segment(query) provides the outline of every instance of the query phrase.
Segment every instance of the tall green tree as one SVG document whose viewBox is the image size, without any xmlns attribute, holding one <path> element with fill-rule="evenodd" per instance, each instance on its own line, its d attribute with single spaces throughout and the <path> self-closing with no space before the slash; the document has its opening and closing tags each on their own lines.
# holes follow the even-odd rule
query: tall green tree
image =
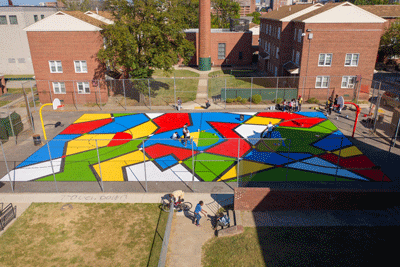
<svg viewBox="0 0 400 267">
<path fill-rule="evenodd" d="M 355 0 L 354 3 L 356 5 L 390 5 L 389 0 Z"/>
<path fill-rule="evenodd" d="M 215 14 L 211 13 L 211 27 L 214 28 L 229 28 L 230 26 L 230 18 L 240 18 L 239 12 L 240 10 L 240 4 L 231 0 L 213 0 L 211 4 L 211 5 L 215 11 Z"/>
<path fill-rule="evenodd" d="M 173 65 L 177 63 L 179 57 L 183 58 L 185 64 L 189 61 L 195 52 L 194 44 L 186 39 L 186 36 L 183 30 L 188 28 L 187 18 L 184 13 L 185 7 L 180 4 L 180 0 L 151 0 L 130 2 L 126 0 L 107 0 L 106 5 L 108 10 L 111 11 L 115 19 L 113 24 L 105 26 L 102 33 L 105 38 L 105 48 L 100 49 L 98 53 L 98 58 L 103 62 L 108 64 L 112 71 L 121 73 L 124 78 L 150 78 L 154 69 L 163 69 L 166 71 L 171 71 Z"/>
<path fill-rule="evenodd" d="M 248 15 L 253 17 L 253 18 L 252 22 L 256 24 L 260 24 L 260 18 L 261 14 L 258 12 L 254 12 Z"/>
<path fill-rule="evenodd" d="M 389 27 L 384 34 L 381 39 L 379 51 L 384 57 L 400 56 L 400 19 L 399 19 Z"/>
</svg>

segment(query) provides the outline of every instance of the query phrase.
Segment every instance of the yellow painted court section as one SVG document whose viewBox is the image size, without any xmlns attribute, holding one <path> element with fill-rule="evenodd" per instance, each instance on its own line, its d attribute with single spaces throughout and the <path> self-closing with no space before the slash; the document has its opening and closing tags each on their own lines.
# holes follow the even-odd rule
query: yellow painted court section
<svg viewBox="0 0 400 267">
<path fill-rule="evenodd" d="M 202 107 L 195 107 L 195 109 L 205 109 Z"/>
<path fill-rule="evenodd" d="M 246 121 L 245 124 L 249 124 L 264 125 L 268 125 L 270 121 L 272 124 L 276 124 L 280 122 L 281 120 L 282 119 L 271 118 L 259 117 L 255 116 Z"/>
<path fill-rule="evenodd" d="M 77 120 L 73 123 L 78 123 L 87 122 L 95 120 L 107 119 L 111 118 L 111 114 L 84 114 Z"/>
<path fill-rule="evenodd" d="M 332 153 L 339 155 L 339 152 L 341 157 L 349 157 L 353 156 L 362 155 L 362 153 L 356 146 L 352 146 L 347 148 L 340 150 L 342 151 L 338 150 Z"/>
<path fill-rule="evenodd" d="M 151 134 L 155 132 L 157 130 L 157 126 L 151 121 L 149 121 L 142 124 L 124 131 L 124 133 L 128 133 L 132 135 L 132 139 L 136 139 L 144 137 L 146 137 Z"/>
<path fill-rule="evenodd" d="M 199 136 L 201 134 L 198 132 L 193 132 L 195 133 L 190 133 L 191 138 L 195 143 L 198 147 Z"/>
<path fill-rule="evenodd" d="M 96 149 L 96 141 L 95 141 L 97 138 L 97 144 L 99 148 L 107 146 L 110 141 L 111 141 L 115 134 L 87 134 L 68 142 L 66 153 L 67 156 L 73 154 L 91 150 Z"/>
<path fill-rule="evenodd" d="M 259 163 L 247 161 L 240 161 L 239 170 L 240 177 L 241 176 L 246 175 L 252 173 L 253 173 L 266 169 L 273 167 L 274 166 L 270 165 Z M 235 178 L 237 177 L 237 165 L 235 165 L 225 174 L 217 181 L 220 181 Z"/>
<path fill-rule="evenodd" d="M 122 167 L 131 165 L 143 162 L 144 156 L 142 151 L 136 151 L 105 161 L 101 162 L 101 172 L 103 181 L 124 181 L 123 175 L 123 171 Z M 100 177 L 99 165 L 95 164 L 93 167 L 99 177 Z M 145 160 L 148 160 L 147 156 Z"/>
</svg>

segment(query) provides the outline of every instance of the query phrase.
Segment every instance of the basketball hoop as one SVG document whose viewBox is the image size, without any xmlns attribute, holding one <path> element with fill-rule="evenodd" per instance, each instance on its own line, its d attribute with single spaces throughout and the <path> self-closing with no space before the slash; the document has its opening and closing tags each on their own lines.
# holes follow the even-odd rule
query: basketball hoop
<svg viewBox="0 0 400 267">
<path fill-rule="evenodd" d="M 53 106 L 53 110 L 55 110 L 61 105 L 61 101 L 57 98 L 56 97 L 53 101 L 52 106 Z"/>
<path fill-rule="evenodd" d="M 64 110 L 64 105 L 62 104 L 63 105 L 59 105 L 57 108 L 57 109 Z"/>
</svg>

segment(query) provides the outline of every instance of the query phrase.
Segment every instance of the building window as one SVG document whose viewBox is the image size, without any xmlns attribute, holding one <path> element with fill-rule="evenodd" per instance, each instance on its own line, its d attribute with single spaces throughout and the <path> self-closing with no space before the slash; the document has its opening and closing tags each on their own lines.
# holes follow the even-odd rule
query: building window
<svg viewBox="0 0 400 267">
<path fill-rule="evenodd" d="M 299 65 L 300 57 L 300 52 L 297 51 L 296 53 L 296 57 L 295 64 Z"/>
<path fill-rule="evenodd" d="M 274 74 L 276 78 L 278 72 L 278 68 L 276 66 L 275 68 L 275 73 Z"/>
<path fill-rule="evenodd" d="M 65 87 L 65 83 L 63 82 L 54 82 L 52 83 L 53 85 L 53 90 L 55 94 L 65 94 L 66 92 Z"/>
<path fill-rule="evenodd" d="M 6 16 L 0 16 L 0 25 L 7 25 L 7 20 Z"/>
<path fill-rule="evenodd" d="M 37 22 L 38 20 L 38 15 L 34 15 L 34 21 Z"/>
<path fill-rule="evenodd" d="M 25 60 L 25 58 L 18 58 L 18 63 L 26 63 Z"/>
<path fill-rule="evenodd" d="M 15 61 L 16 63 L 15 58 L 9 58 L 8 61 L 8 63 L 15 63 Z"/>
<path fill-rule="evenodd" d="M 242 60 L 243 58 L 243 52 L 239 52 L 239 60 Z"/>
<path fill-rule="evenodd" d="M 52 73 L 61 73 L 63 72 L 62 67 L 61 61 L 49 61 L 50 71 Z"/>
<path fill-rule="evenodd" d="M 226 48 L 226 44 L 224 43 L 219 43 L 218 46 L 218 59 L 225 59 Z"/>
<path fill-rule="evenodd" d="M 272 25 L 269 25 L 269 33 L 271 36 L 272 32 Z"/>
<path fill-rule="evenodd" d="M 86 61 L 74 61 L 75 68 L 75 72 L 78 73 L 87 73 L 87 65 Z"/>
<path fill-rule="evenodd" d="M 41 15 L 41 19 L 44 19 L 45 15 Z"/>
<path fill-rule="evenodd" d="M 279 47 L 277 47 L 276 50 L 276 59 L 279 59 Z"/>
<path fill-rule="evenodd" d="M 296 51 L 292 50 L 292 60 L 290 61 L 294 62 L 294 58 L 295 52 Z"/>
<path fill-rule="evenodd" d="M 346 54 L 345 62 L 345 66 L 358 66 L 359 56 L 359 54 Z"/>
<path fill-rule="evenodd" d="M 343 76 L 342 79 L 341 88 L 354 88 L 356 81 L 357 77 L 355 76 Z"/>
<path fill-rule="evenodd" d="M 294 32 L 294 40 L 296 40 L 297 30 L 295 27 Z"/>
<path fill-rule="evenodd" d="M 264 46 L 264 51 L 267 51 L 267 43 L 265 43 Z"/>
<path fill-rule="evenodd" d="M 10 15 L 9 18 L 10 24 L 15 25 L 19 24 L 18 23 L 17 18 L 18 17 L 14 15 Z"/>
<path fill-rule="evenodd" d="M 89 82 L 77 82 L 78 95 L 79 94 L 90 94 L 90 91 Z"/>
<path fill-rule="evenodd" d="M 280 39 L 281 28 L 279 26 L 278 28 L 277 35 L 277 39 Z"/>
<path fill-rule="evenodd" d="M 300 28 L 298 31 L 298 42 L 301 42 L 302 40 L 302 31 Z"/>
<path fill-rule="evenodd" d="M 328 88 L 329 86 L 329 76 L 317 76 L 316 81 L 315 88 Z"/>
<path fill-rule="evenodd" d="M 268 53 L 270 53 L 271 49 L 271 43 L 268 43 Z"/>
<path fill-rule="evenodd" d="M 332 56 L 332 54 L 319 54 L 319 59 L 318 66 L 331 66 Z"/>
</svg>

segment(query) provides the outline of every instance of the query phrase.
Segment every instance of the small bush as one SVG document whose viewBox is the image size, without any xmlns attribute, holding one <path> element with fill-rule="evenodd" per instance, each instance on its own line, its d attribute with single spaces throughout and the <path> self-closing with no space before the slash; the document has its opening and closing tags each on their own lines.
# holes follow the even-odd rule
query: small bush
<svg viewBox="0 0 400 267">
<path fill-rule="evenodd" d="M 256 94 L 252 96 L 252 102 L 255 104 L 259 104 L 262 100 L 262 99 L 261 95 L 257 94 Z"/>
<path fill-rule="evenodd" d="M 226 103 L 230 103 L 234 102 L 234 99 L 228 98 L 226 99 Z"/>
<path fill-rule="evenodd" d="M 241 101 L 240 101 L 242 104 L 246 104 L 247 103 L 247 99 L 241 99 Z"/>
<path fill-rule="evenodd" d="M 276 104 L 281 104 L 283 100 L 282 98 L 277 98 L 276 100 L 275 98 L 273 102 Z"/>
<path fill-rule="evenodd" d="M 309 99 L 305 102 L 312 104 L 318 104 L 319 102 L 319 100 L 315 98 L 311 98 Z"/>
<path fill-rule="evenodd" d="M 241 102 L 242 101 L 242 97 L 240 96 L 239 95 L 236 99 L 236 102 Z"/>
</svg>

